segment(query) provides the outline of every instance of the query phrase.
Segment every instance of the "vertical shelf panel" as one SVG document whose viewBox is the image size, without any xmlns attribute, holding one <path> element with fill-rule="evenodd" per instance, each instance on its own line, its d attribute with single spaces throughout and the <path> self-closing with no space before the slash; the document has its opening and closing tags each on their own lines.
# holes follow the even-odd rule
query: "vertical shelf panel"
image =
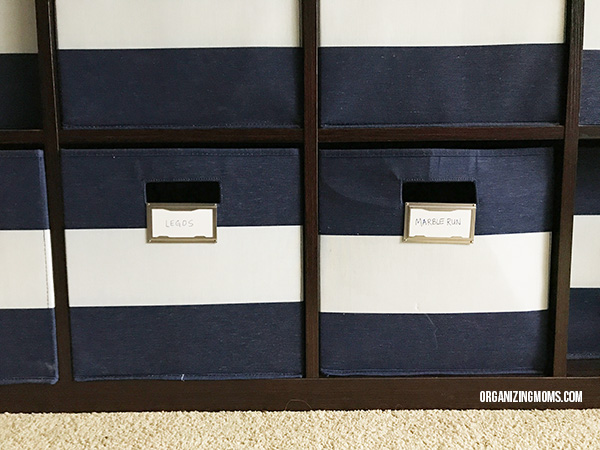
<svg viewBox="0 0 600 450">
<path fill-rule="evenodd" d="M 584 0 L 571 0 L 568 4 L 568 27 L 569 63 L 568 68 L 564 147 L 561 167 L 559 203 L 556 232 L 553 242 L 552 281 L 552 292 L 551 299 L 554 305 L 554 331 L 552 376 L 563 377 L 567 375 L 567 343 L 570 285 L 570 272 L 574 207 L 579 125 L 580 94 L 581 86 L 581 63 L 583 43 Z"/>
<path fill-rule="evenodd" d="M 58 129 L 59 114 L 56 94 L 57 90 L 55 59 L 56 48 L 54 10 L 54 0 L 36 0 L 36 9 L 42 102 L 44 148 L 48 195 L 49 216 L 52 244 L 52 251 L 56 304 L 55 308 L 57 335 L 59 374 L 59 380 L 57 385 L 67 385 L 72 382 L 71 349 L 65 257 L 63 203 L 59 150 Z"/>
<path fill-rule="evenodd" d="M 319 376 L 319 248 L 318 225 L 318 85 L 317 81 L 318 63 L 318 0 L 302 0 L 302 40 L 304 52 L 304 182 L 305 207 L 304 228 L 304 292 L 306 321 L 305 332 L 306 347 L 305 376 L 309 378 L 315 378 Z"/>
</svg>

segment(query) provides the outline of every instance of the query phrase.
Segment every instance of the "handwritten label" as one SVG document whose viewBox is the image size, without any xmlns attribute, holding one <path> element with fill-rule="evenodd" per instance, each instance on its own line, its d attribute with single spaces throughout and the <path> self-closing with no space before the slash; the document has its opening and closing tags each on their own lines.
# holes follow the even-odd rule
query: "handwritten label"
<svg viewBox="0 0 600 450">
<path fill-rule="evenodd" d="M 445 242 L 450 243 L 454 241 L 458 243 L 467 243 L 472 242 L 474 231 L 474 221 L 475 207 L 471 205 L 446 205 L 407 204 L 406 212 L 405 231 L 405 240 L 409 241 L 432 242 Z"/>
<path fill-rule="evenodd" d="M 214 208 L 208 208 L 189 210 L 170 210 L 157 208 L 151 210 L 151 222 L 152 224 L 151 237 L 156 238 L 198 238 L 215 239 Z"/>
</svg>

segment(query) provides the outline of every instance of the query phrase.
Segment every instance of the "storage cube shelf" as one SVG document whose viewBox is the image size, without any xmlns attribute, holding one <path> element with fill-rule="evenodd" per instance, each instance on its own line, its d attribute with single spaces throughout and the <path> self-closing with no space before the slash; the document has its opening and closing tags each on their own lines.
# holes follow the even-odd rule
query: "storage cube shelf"
<svg viewBox="0 0 600 450">
<path fill-rule="evenodd" d="M 572 360 L 587 360 L 600 359 L 600 183 L 600 154 L 595 143 L 580 143 L 577 172 L 573 232 L 570 309 L 569 313 L 568 358 Z M 580 122 L 584 125 L 600 124 L 600 34 L 598 30 L 600 23 L 600 3 L 589 1 L 586 5 L 583 48 L 581 100 Z"/>
<path fill-rule="evenodd" d="M 322 150 L 320 164 L 319 218 L 321 251 L 321 360 L 323 372 L 328 375 L 390 375 L 543 373 L 546 368 L 547 318 L 553 195 L 553 149 L 519 149 L 506 150 L 396 149 L 376 150 Z M 403 184 L 414 180 L 429 182 L 473 182 L 477 191 L 476 236 L 472 246 L 402 242 L 404 215 Z"/>
<path fill-rule="evenodd" d="M 54 293 L 45 182 L 43 155 L 41 151 L 0 151 L 0 384 L 25 383 L 55 383 L 58 376 L 54 313 Z"/>
<path fill-rule="evenodd" d="M 572 258 L 570 316 L 568 357 L 572 359 L 600 359 L 600 179 L 598 175 L 600 168 L 600 152 L 598 146 L 584 146 L 579 149 L 573 240 L 573 254 Z"/>
<path fill-rule="evenodd" d="M 582 125 L 589 125 L 600 124 L 600 14 L 600 4 L 597 2 L 590 2 L 586 3 L 582 71 L 581 102 L 581 108 L 580 121 Z"/>
<path fill-rule="evenodd" d="M 75 379 L 155 378 L 164 379 L 257 378 L 300 377 L 302 372 L 301 234 L 300 171 L 298 150 L 222 149 L 121 150 L 66 150 L 62 152 L 68 276 Z M 181 180 L 218 182 L 220 189 L 220 201 L 217 208 L 217 243 L 146 243 L 146 186 L 148 182 L 172 182 Z"/>
<path fill-rule="evenodd" d="M 596 215 L 600 218 L 600 79 L 596 74 L 598 2 L 578 0 L 475 1 L 243 0 L 0 0 L 0 410 L 14 412 L 453 408 L 600 408 L 600 288 Z M 452 246 L 464 234 L 446 235 L 444 243 L 404 242 L 405 208 L 415 201 L 476 206 L 473 243 Z M 488 403 L 480 401 L 483 391 L 582 391 L 582 403 Z M 166 238 L 159 215 L 203 217 L 196 234 Z"/>
<path fill-rule="evenodd" d="M 356 0 L 321 0 L 320 92 L 321 124 L 327 127 L 342 126 L 391 126 L 433 124 L 557 123 L 561 121 L 564 107 L 564 67 L 565 59 L 564 32 L 565 2 L 561 0 L 517 0 L 482 3 L 476 0 L 412 2 L 389 0 L 364 1 Z"/>
<path fill-rule="evenodd" d="M 37 47 L 34 0 L 0 0 L 0 129 L 33 129 L 41 127 L 41 105 L 38 69 Z"/>
<path fill-rule="evenodd" d="M 299 4 L 297 0 L 257 0 L 250 2 L 242 0 L 187 0 L 183 1 L 105 0 L 86 2 L 75 0 L 57 0 L 59 67 L 64 128 L 147 128 L 194 127 L 269 128 L 299 126 L 301 121 L 301 60 L 299 24 Z"/>
</svg>

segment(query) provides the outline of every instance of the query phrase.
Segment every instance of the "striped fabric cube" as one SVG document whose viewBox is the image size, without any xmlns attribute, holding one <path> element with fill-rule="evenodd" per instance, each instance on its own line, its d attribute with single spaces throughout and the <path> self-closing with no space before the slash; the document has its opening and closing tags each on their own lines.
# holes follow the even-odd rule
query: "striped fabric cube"
<svg viewBox="0 0 600 450">
<path fill-rule="evenodd" d="M 35 6 L 34 0 L 0 0 L 0 129 L 33 129 L 41 127 L 41 117 L 37 49 Z"/>
<path fill-rule="evenodd" d="M 51 250 L 43 156 L 42 151 L 20 150 L 0 151 L 0 384 L 25 383 L 55 383 L 58 378 Z"/>
<path fill-rule="evenodd" d="M 471 0 L 429 0 L 425 1 L 389 0 L 321 0 L 320 98 L 321 124 L 325 127 L 527 123 L 555 123 L 562 120 L 564 106 L 565 62 L 564 32 L 565 24 L 565 0 L 515 0 L 493 1 Z"/>
<path fill-rule="evenodd" d="M 88 1 L 74 0 L 57 0 L 60 87 L 62 103 L 62 120 L 65 128 L 179 128 L 183 127 L 216 128 L 224 127 L 267 128 L 300 126 L 302 113 L 302 55 L 299 42 L 299 0 L 103 0 Z"/>
<path fill-rule="evenodd" d="M 580 146 L 578 165 L 572 255 L 568 350 L 568 359 L 589 359 L 600 358 L 600 175 L 600 148 L 596 146 Z"/>
<path fill-rule="evenodd" d="M 414 375 L 538 374 L 544 372 L 547 362 L 549 274 L 551 246 L 554 165 L 552 148 L 510 149 L 406 149 L 322 150 L 320 159 L 319 218 L 321 253 L 321 369 L 324 374 L 334 376 L 381 376 Z M 415 182 L 451 182 L 472 183 L 476 190 L 476 218 L 474 243 L 469 245 L 403 242 L 405 184 Z M 455 204 L 452 191 L 448 191 L 449 202 Z"/>
<path fill-rule="evenodd" d="M 67 260 L 74 372 L 76 380 L 143 378 L 168 379 L 281 378 L 301 376 L 303 368 L 303 324 L 301 246 L 301 196 L 299 151 L 295 149 L 122 149 L 118 150 L 62 150 Z M 218 184 L 217 243 L 147 243 L 146 238 L 146 202 L 150 201 L 148 184 L 168 182 L 206 182 Z"/>
<path fill-rule="evenodd" d="M 583 49 L 581 98 L 580 123 L 583 125 L 596 125 L 600 124 L 600 2 L 588 0 L 585 4 L 584 43 Z"/>
</svg>

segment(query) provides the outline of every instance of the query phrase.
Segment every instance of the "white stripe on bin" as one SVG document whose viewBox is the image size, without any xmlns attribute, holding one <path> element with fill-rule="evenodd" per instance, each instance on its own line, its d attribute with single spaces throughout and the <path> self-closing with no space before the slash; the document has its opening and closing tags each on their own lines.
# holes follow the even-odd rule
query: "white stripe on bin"
<svg viewBox="0 0 600 450">
<path fill-rule="evenodd" d="M 34 0 L 0 0 L 0 54 L 7 53 L 37 53 L 37 41 L 36 26 L 35 5 Z"/>
<path fill-rule="evenodd" d="M 54 289 L 53 282 L 50 237 L 50 230 L 1 230 L 0 235 L 0 309 L 31 309 L 54 308 Z"/>
<path fill-rule="evenodd" d="M 57 0 L 58 43 L 60 49 L 198 48 L 207 47 L 298 47 L 300 42 L 299 0 L 179 0 L 175 1 L 157 0 Z"/>
<path fill-rule="evenodd" d="M 548 309 L 551 232 L 534 233 L 476 236 L 473 245 L 462 245 L 402 243 L 400 236 L 321 236 L 321 311 L 340 313 L 379 313 L 383 314 L 406 313 L 473 313 L 533 311 Z"/>
<path fill-rule="evenodd" d="M 600 1 L 589 1 L 585 3 L 584 36 L 584 50 L 600 50 Z"/>
<path fill-rule="evenodd" d="M 450 46 L 485 45 L 544 43 L 564 43 L 565 15 L 565 0 L 427 0 L 413 1 L 383 0 L 321 0 L 321 46 Z"/>
<path fill-rule="evenodd" d="M 574 217 L 573 232 L 572 260 L 571 275 L 571 288 L 600 288 L 600 215 L 582 215 Z"/>
<path fill-rule="evenodd" d="M 216 243 L 146 243 L 146 229 L 98 229 L 66 230 L 67 261 L 70 305 L 74 307 L 226 304 L 285 302 L 301 302 L 301 240 L 302 228 L 298 226 L 269 226 L 263 227 L 218 227 Z"/>
</svg>

